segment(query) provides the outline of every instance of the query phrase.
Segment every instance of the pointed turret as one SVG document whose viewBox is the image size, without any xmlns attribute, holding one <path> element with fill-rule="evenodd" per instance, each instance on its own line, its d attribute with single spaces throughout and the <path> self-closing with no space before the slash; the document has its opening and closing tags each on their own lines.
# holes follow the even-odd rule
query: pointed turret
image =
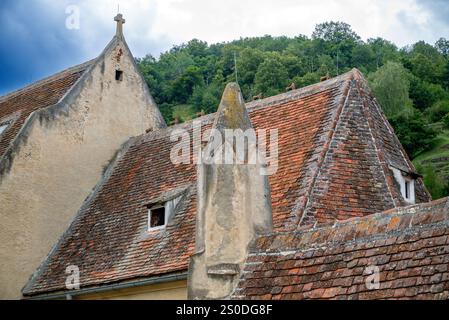
<svg viewBox="0 0 449 320">
<path fill-rule="evenodd" d="M 248 245 L 257 235 L 271 231 L 272 225 L 271 204 L 268 177 L 261 174 L 262 163 L 258 160 L 253 163 L 249 161 L 243 162 L 226 163 L 215 162 L 208 164 L 202 162 L 198 167 L 198 207 L 196 237 L 196 254 L 192 256 L 189 271 L 189 299 L 222 299 L 228 297 L 233 290 L 240 275 L 242 265 L 247 257 Z M 235 83 L 229 83 L 225 89 L 214 123 L 209 143 L 216 142 L 221 133 L 222 150 L 229 150 L 236 153 L 238 158 L 250 159 L 250 137 L 255 135 L 239 86 Z M 243 132 L 243 139 L 247 139 L 243 148 L 239 148 L 238 141 L 242 136 Z M 229 133 L 234 133 L 234 137 L 229 138 Z M 239 152 L 245 152 L 243 156 Z"/>
</svg>

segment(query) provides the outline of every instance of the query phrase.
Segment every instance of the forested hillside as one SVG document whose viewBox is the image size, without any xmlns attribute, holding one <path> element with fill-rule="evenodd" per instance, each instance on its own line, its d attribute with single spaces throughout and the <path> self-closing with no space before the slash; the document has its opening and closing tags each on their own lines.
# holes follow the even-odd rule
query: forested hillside
<svg viewBox="0 0 449 320">
<path fill-rule="evenodd" d="M 365 43 L 348 24 L 340 22 L 328 22 L 317 25 L 311 37 L 300 35 L 293 38 L 268 36 L 236 40 L 232 42 L 209 45 L 196 39 L 165 52 L 157 59 L 150 56 L 137 60 L 155 99 L 168 123 L 176 118 L 182 121 L 190 120 L 199 112 L 212 113 L 217 107 L 226 82 L 238 80 L 247 101 L 260 94 L 266 97 L 283 92 L 292 82 L 298 88 L 319 82 L 321 77 L 328 75 L 332 77 L 356 67 L 367 77 L 376 96 L 405 148 L 417 167 L 418 171 L 424 175 L 426 184 L 435 199 L 449 194 L 449 40 L 442 38 L 433 45 L 421 41 L 401 49 L 383 38 L 368 39 Z"/>
</svg>

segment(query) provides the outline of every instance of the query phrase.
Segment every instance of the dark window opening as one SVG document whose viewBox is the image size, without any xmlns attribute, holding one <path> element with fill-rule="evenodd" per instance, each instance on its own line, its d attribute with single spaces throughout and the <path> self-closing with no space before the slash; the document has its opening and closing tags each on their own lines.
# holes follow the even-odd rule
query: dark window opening
<svg viewBox="0 0 449 320">
<path fill-rule="evenodd" d="M 405 181 L 405 198 L 408 199 L 410 198 L 410 183 L 409 181 Z"/>
<path fill-rule="evenodd" d="M 122 81 L 123 79 L 123 71 L 117 70 L 116 69 L 116 74 L 115 79 L 118 81 Z"/>
<path fill-rule="evenodd" d="M 165 225 L 165 207 L 161 207 L 159 208 L 151 209 L 150 218 L 150 228 L 152 228 L 161 227 Z"/>
</svg>

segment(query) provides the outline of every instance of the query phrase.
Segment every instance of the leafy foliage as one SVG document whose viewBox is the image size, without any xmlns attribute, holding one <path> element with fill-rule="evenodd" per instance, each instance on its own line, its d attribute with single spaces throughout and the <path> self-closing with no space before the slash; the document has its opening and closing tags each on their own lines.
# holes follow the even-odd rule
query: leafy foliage
<svg viewBox="0 0 449 320">
<path fill-rule="evenodd" d="M 421 152 L 431 149 L 433 140 L 437 133 L 427 124 L 424 117 L 419 111 L 415 110 L 411 115 L 403 114 L 396 115 L 389 119 L 391 124 L 395 129 L 396 134 L 407 152 L 412 158 L 417 156 Z"/>
<path fill-rule="evenodd" d="M 386 116 L 390 118 L 405 113 L 409 113 L 412 103 L 409 97 L 410 82 L 407 76 L 407 70 L 399 63 L 389 61 L 387 63 L 374 73 L 370 75 L 371 86 L 374 92 L 376 97 L 382 106 Z"/>
<path fill-rule="evenodd" d="M 424 179 L 424 183 L 434 199 L 438 199 L 447 196 L 449 193 L 449 182 L 445 181 L 441 177 L 438 173 L 433 165 L 423 166 L 418 166 L 416 169 L 423 173 Z"/>
<path fill-rule="evenodd" d="M 288 84 L 295 83 L 297 88 L 319 82 L 322 76 L 337 76 L 355 67 L 362 71 L 369 80 L 372 88 L 384 111 L 411 158 L 432 150 L 434 137 L 444 126 L 448 126 L 449 88 L 449 40 L 442 38 L 433 45 L 421 41 L 401 49 L 394 44 L 382 38 L 375 38 L 364 41 L 347 23 L 330 21 L 317 25 L 311 37 L 300 35 L 294 38 L 265 36 L 250 38 L 243 38 L 228 43 L 208 44 L 195 38 L 186 44 L 179 45 L 164 53 L 157 59 L 149 55 L 137 60 L 154 98 L 167 122 L 172 121 L 175 117 L 183 121 L 191 119 L 201 110 L 207 113 L 215 112 L 226 83 L 238 80 L 245 99 L 250 100 L 259 93 L 268 96 L 283 92 Z M 434 168 L 440 174 L 442 169 Z M 449 174 L 443 178 L 449 180 Z"/>
<path fill-rule="evenodd" d="M 444 125 L 446 129 L 449 129 L 449 111 L 442 119 Z"/>
<path fill-rule="evenodd" d="M 281 61 L 280 55 L 274 53 L 273 56 L 268 58 L 260 65 L 256 74 L 254 82 L 256 92 L 260 92 L 264 94 L 264 96 L 269 96 L 274 95 L 281 92 L 286 85 L 286 81 L 288 81 L 288 74 L 287 70 L 284 66 Z"/>
</svg>

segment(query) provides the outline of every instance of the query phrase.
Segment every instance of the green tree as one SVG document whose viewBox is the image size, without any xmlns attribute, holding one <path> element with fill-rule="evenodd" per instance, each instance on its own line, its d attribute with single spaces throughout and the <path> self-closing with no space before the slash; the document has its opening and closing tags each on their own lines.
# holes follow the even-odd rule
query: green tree
<svg viewBox="0 0 449 320">
<path fill-rule="evenodd" d="M 282 63 L 279 55 L 273 55 L 266 59 L 259 67 L 255 77 L 255 91 L 263 93 L 266 96 L 274 95 L 283 91 L 288 82 L 288 73 L 286 69 Z"/>
<path fill-rule="evenodd" d="M 441 76 L 444 71 L 446 60 L 443 55 L 439 52 L 437 48 L 428 44 L 423 41 L 421 41 L 414 44 L 411 51 L 405 58 L 407 61 L 408 59 L 407 66 L 415 75 L 428 82 L 433 83 L 438 83 Z"/>
<path fill-rule="evenodd" d="M 172 90 L 173 100 L 179 103 L 186 103 L 192 94 L 195 87 L 203 85 L 203 80 L 202 75 L 198 67 L 193 66 L 189 66 L 178 78 L 173 81 Z"/>
<path fill-rule="evenodd" d="M 320 55 L 318 59 L 319 68 L 316 73 L 321 76 L 325 76 L 327 75 L 332 76 L 336 76 L 337 74 L 337 70 L 335 62 L 331 56 L 327 55 Z"/>
<path fill-rule="evenodd" d="M 393 116 L 389 120 L 394 129 L 396 134 L 410 157 L 413 159 L 419 154 L 432 148 L 433 144 L 432 143 L 437 133 L 429 126 L 421 112 L 414 110 L 411 114 L 407 115 L 403 113 Z"/>
<path fill-rule="evenodd" d="M 442 85 L 446 88 L 444 89 L 449 90 L 449 59 L 448 59 L 443 69 L 441 79 Z"/>
<path fill-rule="evenodd" d="M 352 65 L 357 68 L 362 69 L 362 68 L 368 71 L 372 71 L 376 69 L 376 56 L 371 46 L 363 44 L 362 44 L 355 46 L 352 51 Z"/>
<path fill-rule="evenodd" d="M 420 171 L 418 172 L 422 172 L 424 179 L 424 183 L 426 187 L 432 196 L 434 200 L 442 198 L 448 195 L 448 188 L 449 184 L 443 180 L 439 174 L 438 175 L 433 165 L 427 165 L 423 167 L 418 167 Z"/>
<path fill-rule="evenodd" d="M 428 109 L 426 111 L 426 115 L 430 122 L 437 122 L 442 120 L 445 115 L 449 113 L 449 100 L 442 100 L 437 102 Z"/>
<path fill-rule="evenodd" d="M 136 59 L 137 64 L 139 65 L 140 69 L 153 97 L 156 101 L 159 104 L 163 102 L 165 97 L 163 95 L 163 89 L 162 80 L 163 78 L 158 69 L 157 62 L 155 58 L 150 55 L 148 55 L 140 59 Z"/>
<path fill-rule="evenodd" d="M 189 41 L 185 47 L 186 51 L 193 57 L 200 57 L 198 58 L 206 57 L 208 54 L 208 47 L 207 42 L 202 41 L 197 39 L 192 39 L 194 40 Z"/>
<path fill-rule="evenodd" d="M 319 75 L 316 73 L 308 73 L 301 77 L 297 77 L 293 78 L 293 82 L 294 82 L 297 88 L 301 88 L 306 86 L 314 84 L 320 81 L 320 75 Z"/>
<path fill-rule="evenodd" d="M 330 21 L 332 22 L 327 22 L 316 25 L 315 29 L 312 35 L 312 39 L 322 39 L 322 40 L 336 43 L 341 42 L 347 41 L 351 41 L 355 42 L 360 41 L 360 37 L 353 31 L 350 25 L 344 22 L 338 22 Z"/>
<path fill-rule="evenodd" d="M 438 101 L 441 100 L 448 99 L 449 97 L 448 93 L 444 89 L 441 85 L 429 83 L 420 79 L 421 78 L 411 75 L 410 78 L 410 87 L 409 91 L 410 97 L 413 101 L 414 107 L 422 111 L 424 111 L 428 109 Z"/>
<path fill-rule="evenodd" d="M 436 42 L 435 47 L 439 52 L 445 56 L 448 56 L 449 54 L 449 40 L 446 40 L 448 39 L 442 37 Z"/>
<path fill-rule="evenodd" d="M 443 123 L 445 128 L 449 130 L 449 111 L 442 119 Z"/>
<path fill-rule="evenodd" d="M 376 69 L 380 68 L 383 65 L 388 61 L 399 61 L 399 56 L 397 47 L 391 42 L 387 40 L 380 38 L 370 38 L 367 42 L 374 54 L 375 58 Z"/>
<path fill-rule="evenodd" d="M 256 94 L 254 91 L 254 85 L 256 74 L 260 65 L 265 59 L 265 53 L 257 49 L 250 48 L 246 48 L 241 51 L 237 61 L 238 79 L 240 85 L 244 96 L 248 98 Z"/>
<path fill-rule="evenodd" d="M 410 60 L 413 74 L 422 79 L 426 81 L 431 82 L 435 81 L 435 80 L 437 76 L 437 71 L 435 67 L 435 66 L 430 59 L 423 54 L 419 53 L 418 53 Z"/>
<path fill-rule="evenodd" d="M 282 64 L 284 65 L 287 70 L 289 79 L 290 78 L 294 78 L 296 76 L 300 75 L 304 75 L 307 71 L 307 67 L 306 65 L 303 57 L 290 54 L 286 53 L 284 53 L 281 57 Z"/>
<path fill-rule="evenodd" d="M 410 112 L 412 104 L 412 102 L 409 97 L 409 91 L 410 83 L 406 69 L 401 64 L 394 62 L 388 62 L 377 71 L 370 76 L 369 78 L 371 86 L 387 117 L 390 118 L 397 115 Z"/>
</svg>

